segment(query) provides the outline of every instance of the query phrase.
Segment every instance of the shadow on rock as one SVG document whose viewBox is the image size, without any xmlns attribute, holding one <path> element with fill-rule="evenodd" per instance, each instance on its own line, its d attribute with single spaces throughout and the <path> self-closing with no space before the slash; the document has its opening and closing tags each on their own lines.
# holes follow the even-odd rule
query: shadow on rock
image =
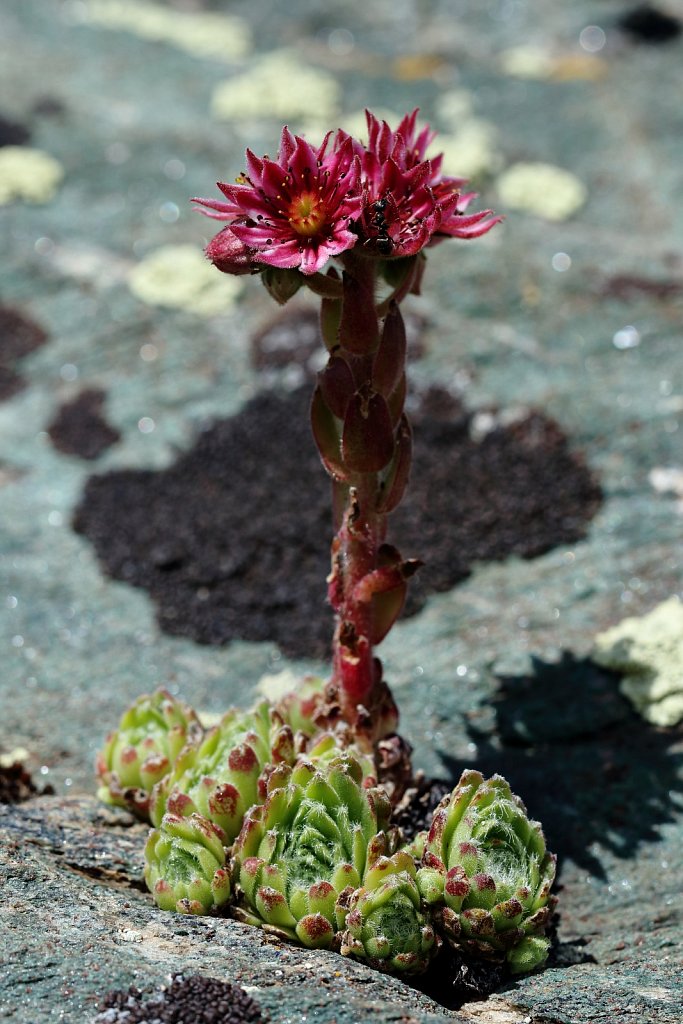
<svg viewBox="0 0 683 1024">
<path fill-rule="evenodd" d="M 604 874 L 592 844 L 599 843 L 620 858 L 633 857 L 642 843 L 658 840 L 658 827 L 673 820 L 673 802 L 683 797 L 681 774 L 683 729 L 656 729 L 642 720 L 618 692 L 618 676 L 566 653 L 557 665 L 534 659 L 532 675 L 500 678 L 501 688 L 493 703 L 496 719 L 496 736 L 484 735 L 471 725 L 467 728 L 478 749 L 474 765 L 465 765 L 444 753 L 440 754 L 452 777 L 457 778 L 464 767 L 476 767 L 485 774 L 501 773 L 524 799 L 532 816 L 542 821 L 549 847 L 563 859 L 568 857 L 598 877 Z"/>
</svg>

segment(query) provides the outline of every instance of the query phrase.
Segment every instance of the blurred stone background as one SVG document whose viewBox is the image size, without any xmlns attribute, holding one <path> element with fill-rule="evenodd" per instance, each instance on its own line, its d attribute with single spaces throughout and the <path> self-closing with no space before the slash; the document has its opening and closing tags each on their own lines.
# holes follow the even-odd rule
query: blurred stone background
<svg viewBox="0 0 683 1024">
<path fill-rule="evenodd" d="M 558 424 L 575 459 L 583 459 L 604 496 L 572 543 L 556 543 L 537 557 L 478 562 L 465 581 L 438 594 L 424 592 L 421 609 L 397 626 L 381 651 L 419 767 L 434 775 L 456 775 L 464 764 L 506 772 L 562 857 L 561 955 L 554 967 L 471 1011 L 471 1019 L 571 1021 L 678 1019 L 674 986 L 680 955 L 681 782 L 680 671 L 663 695 L 640 700 L 645 719 L 621 696 L 618 679 L 586 663 L 596 633 L 681 592 L 683 231 L 681 3 L 661 0 L 656 9 L 618 0 L 578 0 L 570 5 L 514 0 L 371 0 L 367 4 L 182 2 L 157 4 L 127 0 L 7 0 L 0 11 L 0 217 L 3 257 L 0 298 L 0 642 L 3 646 L 1 751 L 19 753 L 39 783 L 51 783 L 64 802 L 93 791 L 92 761 L 103 736 L 134 697 L 162 683 L 207 713 L 247 701 L 262 677 L 324 669 L 321 657 L 291 656 L 272 640 L 238 640 L 216 647 L 160 629 L 157 606 L 143 586 L 112 579 L 73 521 L 90 476 L 126 470 L 157 472 L 173 466 L 212 423 L 241 415 L 266 393 L 289 394 L 307 378 L 298 361 L 257 358 L 277 314 L 258 281 L 219 276 L 201 257 L 213 225 L 190 210 L 189 196 L 215 194 L 215 180 L 231 180 L 242 169 L 244 148 L 274 153 L 282 122 L 312 138 L 337 125 L 362 133 L 364 106 L 395 122 L 415 105 L 438 132 L 447 172 L 471 176 L 484 204 L 506 214 L 505 224 L 478 242 L 452 242 L 431 253 L 423 294 L 410 308 L 421 335 L 411 374 L 416 397 L 438 384 L 467 412 L 466 433 L 475 443 L 538 412 Z M 27 909 L 36 905 L 29 880 L 12 890 L 12 856 L 6 874 L 15 900 L 3 906 L 12 956 L 0 1014 L 21 1021 L 89 1019 L 97 986 L 78 977 L 58 999 Z M 275 1020 L 345 1020 L 338 1004 L 316 1003 L 313 984 L 278 1011 L 281 994 L 263 997 Z M 140 942 L 133 959 L 142 976 L 157 980 L 177 964 L 171 952 Z M 49 920 L 56 964 L 74 955 L 79 929 Z M 387 1008 L 365 1017 L 362 998 L 352 1019 L 400 1019 L 401 985 L 388 982 Z M 548 507 L 575 510 L 562 475 L 542 480 Z M 32 883 L 41 900 L 57 858 L 48 842 Z M 131 982 L 132 962 L 112 954 L 106 973 L 111 985 Z M 285 316 L 305 324 L 316 304 L 297 299 Z M 259 963 L 246 969 L 258 991 L 273 980 Z M 502 459 L 496 478 L 501 495 L 517 470 Z M 413 1019 L 448 1016 L 424 1000 Z M 155 920 L 142 893 L 134 893 L 135 912 Z M 22 835 L 20 811 L 9 811 L 10 834 Z M 123 496 L 111 513 L 120 528 L 128 507 Z M 201 580 L 192 601 L 207 601 Z"/>
</svg>

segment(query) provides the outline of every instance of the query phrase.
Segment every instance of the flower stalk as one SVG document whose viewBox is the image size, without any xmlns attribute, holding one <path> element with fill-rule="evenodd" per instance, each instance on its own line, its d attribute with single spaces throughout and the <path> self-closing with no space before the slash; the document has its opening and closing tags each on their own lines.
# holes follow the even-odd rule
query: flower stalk
<svg viewBox="0 0 683 1024">
<path fill-rule="evenodd" d="M 418 294 L 426 262 L 424 250 L 449 237 L 475 238 L 489 231 L 500 219 L 489 210 L 466 213 L 475 193 L 463 192 L 464 179 L 445 177 L 441 172 L 442 156 L 426 156 L 434 134 L 428 127 L 418 131 L 415 110 L 394 129 L 367 112 L 368 145 L 341 131 L 328 134 L 318 148 L 284 128 L 276 160 L 246 152 L 246 170 L 234 184 L 217 183 L 225 199 L 196 199 L 203 214 L 227 223 L 205 250 L 218 270 L 232 274 L 259 273 L 269 293 L 282 305 L 304 285 L 321 299 L 321 333 L 329 355 L 314 392 L 311 408 L 312 431 L 324 466 L 332 479 L 334 530 L 327 597 L 335 613 L 331 677 L 316 719 L 322 729 L 343 721 L 368 751 L 389 743 L 388 760 L 397 765 L 408 751 L 396 735 L 398 713 L 374 651 L 403 610 L 408 579 L 421 564 L 415 559 L 406 560 L 386 541 L 387 517 L 400 501 L 408 481 L 411 457 L 411 430 L 404 411 L 406 388 L 406 335 L 399 304 L 411 293 Z"/>
<path fill-rule="evenodd" d="M 337 339 L 316 390 L 312 406 L 313 433 L 332 482 L 336 534 L 332 544 L 328 599 L 335 613 L 332 670 L 327 696 L 356 734 L 374 743 L 395 730 L 399 717 L 382 676 L 382 665 L 373 651 L 399 615 L 405 599 L 406 581 L 420 563 L 403 561 L 398 551 L 385 543 L 388 513 L 398 502 L 408 477 L 410 461 L 410 431 L 404 413 L 406 340 L 400 308 L 392 301 L 382 322 L 375 305 L 378 261 L 345 253 L 341 310 Z"/>
</svg>

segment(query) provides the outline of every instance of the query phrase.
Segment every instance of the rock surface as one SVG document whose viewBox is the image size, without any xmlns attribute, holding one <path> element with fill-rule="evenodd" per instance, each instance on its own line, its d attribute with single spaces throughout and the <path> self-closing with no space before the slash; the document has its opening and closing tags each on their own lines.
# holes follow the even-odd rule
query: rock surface
<svg viewBox="0 0 683 1024">
<path fill-rule="evenodd" d="M 3 645 L 1 752 L 25 747 L 36 785 L 53 784 L 57 794 L 0 810 L 0 1018 L 16 1023 L 88 1022 L 106 989 L 160 983 L 178 969 L 202 970 L 251 988 L 276 1024 L 459 1020 L 501 1024 L 595 1024 L 598 1020 L 672 1024 L 680 1018 L 683 743 L 680 730 L 645 723 L 619 694 L 619 680 L 585 662 L 596 634 L 681 592 L 683 521 L 678 493 L 655 486 L 654 469 L 680 476 L 683 393 L 680 330 L 683 308 L 683 223 L 680 95 L 683 89 L 680 30 L 661 33 L 619 29 L 634 6 L 620 0 L 578 0 L 574 4 L 357 2 L 338 7 L 305 1 L 224 6 L 208 0 L 154 5 L 123 0 L 21 0 L 1 8 L 0 125 L 11 151 L 0 216 L 4 245 L 0 364 L 0 641 Z M 193 291 L 134 294 L 137 267 L 170 246 L 199 248 L 213 226 L 189 212 L 188 196 L 213 194 L 215 180 L 231 180 L 243 167 L 244 147 L 272 153 L 282 120 L 314 136 L 333 122 L 352 124 L 365 105 L 395 117 L 415 106 L 448 138 L 449 172 L 456 174 L 458 144 L 486 204 L 509 214 L 506 224 L 478 243 L 444 245 L 430 254 L 424 292 L 411 311 L 425 325 L 411 373 L 417 389 L 444 386 L 476 416 L 477 434 L 535 409 L 558 423 L 599 480 L 605 498 L 585 537 L 532 558 L 477 564 L 464 583 L 435 596 L 393 631 L 381 651 L 419 767 L 432 775 L 455 776 L 464 765 L 506 773 L 561 855 L 559 945 L 551 967 L 484 1000 L 450 1012 L 413 989 L 330 954 L 307 953 L 228 920 L 187 920 L 158 912 L 140 887 L 143 829 L 93 803 L 92 759 L 104 735 L 134 698 L 162 683 L 206 713 L 247 702 L 265 673 L 323 671 L 316 658 L 288 658 L 272 640 L 208 646 L 160 632 L 148 594 L 105 576 L 87 539 L 74 533 L 71 520 L 92 472 L 164 470 L 214 421 L 239 414 L 266 386 L 290 390 L 302 381 L 290 364 L 263 371 L 252 351 L 275 313 L 257 281 L 247 281 L 199 303 Z M 511 167 L 541 163 L 566 171 L 586 189 L 585 203 L 565 220 L 544 220 L 539 209 L 505 209 L 496 181 Z M 106 395 L 107 422 L 121 438 L 92 462 L 54 450 L 47 432 L 60 407 L 86 388 Z M 48 157 L 29 178 L 34 150 Z"/>
</svg>

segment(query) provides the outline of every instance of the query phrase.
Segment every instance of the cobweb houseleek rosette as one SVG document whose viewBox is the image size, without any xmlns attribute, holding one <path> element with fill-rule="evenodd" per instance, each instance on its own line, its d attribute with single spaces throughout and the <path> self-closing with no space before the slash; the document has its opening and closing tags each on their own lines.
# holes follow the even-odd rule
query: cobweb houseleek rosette
<svg viewBox="0 0 683 1024">
<path fill-rule="evenodd" d="M 192 748 L 198 745 L 203 735 L 203 730 L 195 711 L 163 689 L 159 689 L 152 694 L 140 696 L 124 713 L 117 729 L 109 733 L 96 759 L 96 771 L 100 784 L 97 797 L 107 803 L 127 808 L 144 820 L 148 820 L 151 790 L 158 782 L 171 772 L 175 759 L 184 747 Z"/>
<path fill-rule="evenodd" d="M 362 786 L 367 789 L 377 787 L 377 765 L 374 757 L 360 746 L 351 740 L 349 730 L 343 729 L 339 732 L 329 732 L 319 733 L 307 743 L 305 752 L 301 754 L 301 759 L 311 761 L 316 767 L 330 765 L 347 755 L 355 759 L 360 766 L 362 773 Z"/>
<path fill-rule="evenodd" d="M 528 819 L 523 802 L 512 793 L 506 780 L 496 775 L 487 781 L 478 771 L 464 771 L 454 791 L 442 801 L 435 813 L 427 839 L 417 880 L 421 894 L 432 909 L 433 921 L 451 944 L 467 953 L 507 961 L 513 973 L 525 973 L 545 963 L 550 942 L 543 935 L 557 899 L 549 894 L 555 877 L 556 857 L 547 852 L 541 825 Z"/>
<path fill-rule="evenodd" d="M 235 879 L 240 883 L 241 899 L 235 912 L 241 919 L 312 947 L 330 948 L 339 927 L 336 911 L 338 897 L 359 888 L 368 866 L 389 851 L 390 841 L 383 829 L 389 821 L 390 806 L 382 789 L 364 789 L 362 767 L 350 754 L 344 754 L 327 765 L 301 760 L 290 770 L 282 767 L 270 776 L 266 802 L 249 810 L 233 850 Z"/>
<path fill-rule="evenodd" d="M 193 814 L 186 818 L 168 814 L 163 817 L 160 827 L 151 831 L 145 847 L 145 880 L 158 906 L 162 909 L 186 914 L 201 915 L 223 906 L 231 897 L 230 878 L 221 831 L 215 825 L 199 814 Z"/>
<path fill-rule="evenodd" d="M 166 812 L 183 817 L 198 812 L 223 830 L 227 844 L 231 842 L 240 830 L 245 813 L 253 804 L 262 802 L 266 794 L 263 774 L 267 767 L 295 761 L 294 743 L 292 731 L 264 700 L 251 711 L 229 710 L 218 725 L 211 729 L 198 747 L 187 747 L 178 756 L 172 773 L 164 778 L 152 793 L 150 812 L 153 824 L 158 825 Z"/>
<path fill-rule="evenodd" d="M 366 872 L 362 886 L 350 895 L 344 908 L 345 928 L 341 935 L 340 953 L 365 960 L 374 968 L 394 973 L 420 973 L 425 971 L 432 957 L 437 951 L 441 942 L 424 911 L 420 894 L 416 882 L 416 871 L 413 859 L 408 852 L 400 851 L 391 857 L 381 857 Z M 343 899 L 339 898 L 337 907 L 338 919 Z"/>
</svg>

